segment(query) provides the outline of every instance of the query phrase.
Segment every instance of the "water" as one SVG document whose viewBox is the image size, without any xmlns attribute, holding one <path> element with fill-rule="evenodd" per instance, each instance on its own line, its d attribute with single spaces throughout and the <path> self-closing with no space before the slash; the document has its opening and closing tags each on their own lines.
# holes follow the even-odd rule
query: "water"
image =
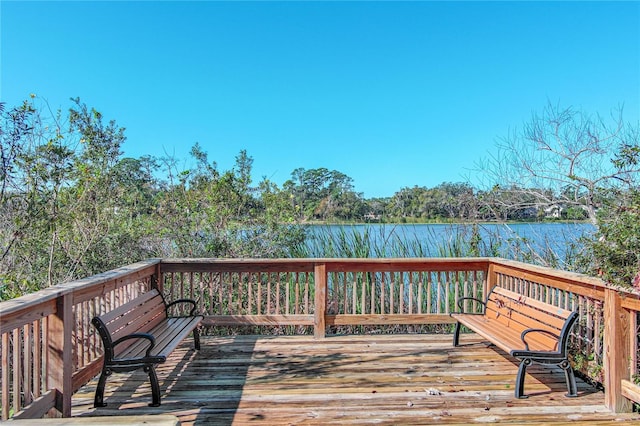
<svg viewBox="0 0 640 426">
<path fill-rule="evenodd" d="M 586 223 L 525 223 L 523 224 L 479 224 L 475 226 L 466 224 L 395 224 L 339 225 L 315 225 L 307 227 L 308 245 L 312 257 L 403 257 L 418 256 L 432 257 L 477 255 L 482 256 L 496 256 L 554 266 L 566 266 L 567 258 L 575 258 L 575 254 L 582 250 L 581 237 L 589 237 L 596 230 L 593 225 Z M 364 256 L 361 247 L 359 252 L 350 253 L 364 242 L 370 245 L 368 253 Z M 477 251 L 471 252 L 472 241 L 478 237 Z M 332 252 L 327 253 L 327 246 L 331 246 Z"/>
</svg>

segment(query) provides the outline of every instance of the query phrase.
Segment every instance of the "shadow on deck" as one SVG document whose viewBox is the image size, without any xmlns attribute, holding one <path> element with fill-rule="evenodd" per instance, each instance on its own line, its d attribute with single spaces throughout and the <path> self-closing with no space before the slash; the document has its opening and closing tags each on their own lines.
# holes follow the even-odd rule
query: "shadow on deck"
<svg viewBox="0 0 640 426">
<path fill-rule="evenodd" d="M 191 341 L 186 341 L 158 371 L 162 395 L 162 407 L 147 407 L 152 395 L 146 373 L 115 374 L 109 378 L 105 392 L 106 408 L 93 409 L 93 398 L 97 380 L 89 382 L 73 397 L 73 417 L 159 414 L 173 414 L 184 424 L 220 425 L 251 424 L 279 425 L 288 424 L 463 424 L 486 423 L 537 424 L 589 423 L 596 425 L 625 421 L 640 422 L 640 416 L 633 414 L 614 414 L 604 407 L 604 394 L 578 379 L 579 398 L 565 398 L 564 374 L 559 368 L 535 365 L 529 368 L 525 384 L 528 399 L 515 399 L 513 390 L 518 362 L 474 334 L 462 335 L 460 347 L 453 348 L 451 335 L 415 335 L 334 336 L 315 341 L 312 336 L 279 337 L 259 336 L 203 337 L 201 351 L 195 352 Z"/>
</svg>

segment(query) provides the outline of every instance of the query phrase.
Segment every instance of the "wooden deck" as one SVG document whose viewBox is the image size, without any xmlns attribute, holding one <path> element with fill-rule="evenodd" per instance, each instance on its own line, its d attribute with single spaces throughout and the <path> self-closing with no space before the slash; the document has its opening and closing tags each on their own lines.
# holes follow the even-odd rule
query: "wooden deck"
<svg viewBox="0 0 640 426">
<path fill-rule="evenodd" d="M 640 422 L 640 416 L 633 414 L 613 414 L 604 407 L 604 393 L 578 379 L 579 398 L 565 398 L 564 375 L 560 369 L 534 365 L 529 368 L 525 388 L 531 398 L 519 400 L 512 396 L 518 362 L 494 346 L 490 346 L 474 333 L 461 336 L 462 347 L 452 348 L 452 335 L 388 335 L 327 337 L 323 340 L 314 340 L 312 336 L 279 337 L 257 336 L 240 336 L 220 338 L 203 337 L 201 351 L 195 352 L 191 341 L 187 340 L 158 371 L 163 398 L 161 407 L 153 408 L 147 406 L 151 399 L 150 387 L 145 373 L 114 374 L 107 383 L 105 397 L 108 407 L 94 410 L 92 403 L 97 380 L 91 381 L 73 397 L 73 416 L 109 416 L 167 414 L 178 416 L 182 424 L 232 425 L 247 424 L 281 425 L 304 424 L 465 424 L 488 423 L 533 424 L 618 424 L 625 421 Z"/>
</svg>

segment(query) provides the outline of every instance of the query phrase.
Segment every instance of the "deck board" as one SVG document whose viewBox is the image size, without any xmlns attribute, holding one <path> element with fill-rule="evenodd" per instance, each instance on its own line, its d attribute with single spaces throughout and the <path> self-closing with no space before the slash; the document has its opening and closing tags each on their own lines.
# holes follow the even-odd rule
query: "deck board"
<svg viewBox="0 0 640 426">
<path fill-rule="evenodd" d="M 258 336 L 202 337 L 202 350 L 195 352 L 191 340 L 185 341 L 157 371 L 162 393 L 162 407 L 147 407 L 151 399 L 150 385 L 143 372 L 115 374 L 108 380 L 105 395 L 108 407 L 93 409 L 92 402 L 97 380 L 91 381 L 73 397 L 73 416 L 104 416 L 165 414 L 176 415 L 183 424 L 232 425 L 252 424 L 275 425 L 302 424 L 468 424 L 479 423 L 546 424 L 559 425 L 587 421 L 595 425 L 617 424 L 625 420 L 640 422 L 640 416 L 633 414 L 613 414 L 604 407 L 604 393 L 578 379 L 579 398 L 565 398 L 564 374 L 559 368 L 535 365 L 529 368 L 524 390 L 531 397 L 520 400 L 513 398 L 517 361 L 475 334 L 466 334 L 461 337 L 461 346 L 453 348 L 451 335 L 398 335 L 334 336 L 318 341 L 311 336 Z"/>
</svg>

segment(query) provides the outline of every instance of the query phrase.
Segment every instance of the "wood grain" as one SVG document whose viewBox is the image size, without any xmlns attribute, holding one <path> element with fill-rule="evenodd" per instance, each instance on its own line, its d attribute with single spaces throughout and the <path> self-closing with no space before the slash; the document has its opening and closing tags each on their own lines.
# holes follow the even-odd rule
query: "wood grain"
<svg viewBox="0 0 640 426">
<path fill-rule="evenodd" d="M 640 420 L 638 413 L 615 414 L 605 408 L 603 393 L 578 379 L 578 398 L 564 398 L 566 390 L 563 376 L 556 367 L 532 366 L 525 382 L 531 398 L 522 400 L 514 399 L 512 383 L 517 370 L 517 361 L 473 333 L 460 336 L 464 347 L 452 348 L 450 335 L 417 334 L 405 335 L 330 336 L 319 341 L 312 336 L 249 336 L 203 337 L 201 352 L 191 350 L 192 342 L 185 341 L 158 370 L 163 399 L 162 407 L 152 408 L 147 406 L 148 385 L 128 374 L 113 374 L 107 391 L 108 407 L 96 409 L 92 407 L 95 379 L 77 393 L 73 397 L 73 416 L 111 416 L 157 414 L 177 415 L 182 425 L 205 424 L 209 425 L 370 424 L 396 425 L 401 424 L 445 424 L 456 425 L 495 422 L 534 425 L 552 425 L 577 424 L 610 425 Z"/>
</svg>

